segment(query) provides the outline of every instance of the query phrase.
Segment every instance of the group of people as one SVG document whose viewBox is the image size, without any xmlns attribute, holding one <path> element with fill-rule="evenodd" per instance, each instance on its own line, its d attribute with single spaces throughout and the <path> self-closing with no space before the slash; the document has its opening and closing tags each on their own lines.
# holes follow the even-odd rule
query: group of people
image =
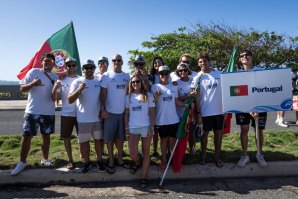
<svg viewBox="0 0 298 199">
<path fill-rule="evenodd" d="M 221 71 L 213 68 L 208 54 L 200 53 L 196 59 L 199 68 L 198 72 L 190 70 L 191 56 L 184 53 L 180 58 L 177 68 L 173 73 L 160 56 L 154 57 L 149 73 L 145 69 L 146 62 L 143 56 L 138 55 L 131 63 L 135 68 L 134 74 L 130 75 L 122 71 L 123 60 L 121 55 L 115 54 L 112 58 L 112 69 L 108 71 L 109 61 L 107 57 L 101 57 L 98 61 L 99 73 L 95 74 L 96 65 L 93 60 L 88 59 L 82 65 L 83 76 L 76 75 L 77 61 L 70 57 L 65 60 L 67 74 L 63 77 L 59 77 L 52 71 L 55 61 L 55 55 L 46 52 L 41 59 L 41 68 L 35 68 L 30 70 L 20 84 L 20 90 L 28 92 L 28 101 L 25 112 L 23 130 L 23 137 L 21 144 L 20 160 L 15 168 L 11 171 L 11 175 L 18 175 L 25 167 L 32 137 L 36 135 L 39 127 L 42 135 L 41 165 L 49 166 L 53 164 L 48 158 L 50 143 L 50 134 L 54 134 L 55 120 L 55 101 L 60 93 L 62 102 L 60 131 L 68 157 L 67 169 L 74 169 L 75 165 L 72 154 L 71 137 L 74 127 L 76 127 L 81 157 L 85 162 L 81 173 L 86 173 L 91 169 L 92 165 L 90 158 L 90 146 L 89 142 L 92 135 L 96 154 L 96 163 L 99 172 L 114 173 L 116 164 L 130 170 L 131 174 L 135 174 L 141 166 L 142 168 L 141 186 L 145 188 L 148 184 L 148 171 L 150 163 L 150 147 L 153 139 L 153 155 L 158 157 L 158 142 L 160 137 L 161 161 L 159 169 L 164 170 L 168 161 L 167 154 L 172 151 L 176 138 L 176 133 L 185 108 L 189 106 L 185 101 L 190 98 L 195 99 L 191 109 L 194 116 L 192 124 L 188 130 L 190 134 L 189 145 L 190 154 L 195 151 L 194 128 L 196 124 L 203 125 L 204 133 L 201 140 L 201 150 L 199 160 L 200 164 L 206 164 L 206 153 L 209 131 L 214 131 L 215 163 L 217 167 L 222 167 L 224 163 L 221 157 L 221 147 L 225 117 L 221 111 L 222 107 L 220 79 Z M 266 122 L 267 113 L 244 113 L 236 115 L 237 124 L 240 125 L 240 136 L 242 148 L 242 156 L 237 164 L 241 167 L 245 166 L 250 160 L 247 152 L 249 123 L 255 128 L 255 119 L 259 120 L 259 127 L 260 138 L 259 147 L 262 152 L 263 132 Z M 240 54 L 240 62 L 243 66 L 243 71 L 262 70 L 252 65 L 252 52 L 244 49 Z M 128 139 L 129 153 L 133 164 L 128 164 L 123 161 L 123 142 Z M 261 167 L 268 166 L 262 154 L 257 152 L 256 157 Z M 105 165 L 102 158 L 105 143 L 107 144 L 108 158 Z M 140 139 L 142 146 L 142 158 L 138 149 Z M 114 158 L 114 144 L 117 150 L 117 163 Z"/>
</svg>

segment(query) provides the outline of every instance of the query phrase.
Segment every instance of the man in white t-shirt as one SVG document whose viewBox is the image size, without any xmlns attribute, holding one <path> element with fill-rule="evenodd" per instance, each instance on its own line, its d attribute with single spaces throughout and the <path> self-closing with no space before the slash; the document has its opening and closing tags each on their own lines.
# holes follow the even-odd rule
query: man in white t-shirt
<svg viewBox="0 0 298 199">
<path fill-rule="evenodd" d="M 73 160 L 71 142 L 71 137 L 73 129 L 75 126 L 77 132 L 78 132 L 78 128 L 76 114 L 76 105 L 75 103 L 71 104 L 68 102 L 68 95 L 71 83 L 76 79 L 78 78 L 77 74 L 76 73 L 77 63 L 76 59 L 70 57 L 65 60 L 67 73 L 65 78 L 62 80 L 58 80 L 55 84 L 53 90 L 53 95 L 57 96 L 57 93 L 60 93 L 62 102 L 61 117 L 61 130 L 60 135 L 63 140 L 64 140 L 64 144 L 68 157 L 68 162 L 66 166 L 70 170 L 75 168 L 75 166 Z"/>
<path fill-rule="evenodd" d="M 113 70 L 108 71 L 102 76 L 101 83 L 101 118 L 105 119 L 104 130 L 104 139 L 108 147 L 109 159 L 107 167 L 107 172 L 111 174 L 115 172 L 115 167 L 113 155 L 113 146 L 115 142 L 117 148 L 118 154 L 118 165 L 128 168 L 130 166 L 123 162 L 122 156 L 123 152 L 123 143 L 125 139 L 125 127 L 124 120 L 125 102 L 130 76 L 122 71 L 123 60 L 121 55 L 117 54 L 112 57 L 113 66 Z"/>
<path fill-rule="evenodd" d="M 42 56 L 41 62 L 42 68 L 34 68 L 29 71 L 24 78 L 20 83 L 20 90 L 24 92 L 28 92 L 28 96 L 27 105 L 25 110 L 23 130 L 23 137 L 21 145 L 20 158 L 20 162 L 16 166 L 11 172 L 12 176 L 20 173 L 24 169 L 26 165 L 26 161 L 28 154 L 30 150 L 30 146 L 32 137 L 36 135 L 39 127 L 42 135 L 42 152 L 41 156 L 42 156 L 41 164 L 48 166 L 52 166 L 52 162 L 48 158 L 50 142 L 50 134 L 54 133 L 55 123 L 55 105 L 54 103 L 55 99 L 52 95 L 53 86 L 58 77 L 56 74 L 51 72 L 53 68 L 55 61 L 55 57 L 52 53 L 47 53 Z"/>
<path fill-rule="evenodd" d="M 198 89 L 198 95 L 196 99 L 197 121 L 199 125 L 203 124 L 204 135 L 202 136 L 201 145 L 200 164 L 205 164 L 206 158 L 206 152 L 208 140 L 208 133 L 213 130 L 214 134 L 215 156 L 215 162 L 217 167 L 223 167 L 223 162 L 220 157 L 221 150 L 222 136 L 223 131 L 224 117 L 222 113 L 222 99 L 221 94 L 220 75 L 221 71 L 216 70 L 211 67 L 210 59 L 208 54 L 199 54 L 197 58 L 198 64 L 202 71 L 194 78 L 191 86 L 194 90 Z"/>
<path fill-rule="evenodd" d="M 107 71 L 109 64 L 108 58 L 104 56 L 103 56 L 99 58 L 98 62 L 98 66 L 99 72 L 95 74 L 96 78 L 98 78 L 100 80 L 103 74 Z"/>
<path fill-rule="evenodd" d="M 69 92 L 68 99 L 70 104 L 76 102 L 77 119 L 79 132 L 78 135 L 78 139 L 80 144 L 81 152 L 83 156 L 85 164 L 82 169 L 82 173 L 86 173 L 90 170 L 92 166 L 90 160 L 90 146 L 89 141 L 92 135 L 94 141 L 97 158 L 96 162 L 99 172 L 104 172 L 105 170 L 104 164 L 102 160 L 103 137 L 102 128 L 99 115 L 100 111 L 100 89 L 101 91 L 100 82 L 98 79 L 94 77 L 95 65 L 93 60 L 87 60 L 82 64 L 83 72 L 84 76 L 76 79 L 72 82 Z"/>
<path fill-rule="evenodd" d="M 191 56 L 188 54 L 185 54 L 181 55 L 181 56 L 179 60 L 179 64 L 181 63 L 186 64 L 190 69 L 191 60 Z M 175 81 L 179 80 L 179 78 L 176 73 L 175 70 L 174 72 L 171 72 L 170 76 L 171 78 L 171 82 L 177 82 Z M 194 71 L 191 71 L 191 73 L 190 78 L 194 78 L 198 73 Z"/>
</svg>

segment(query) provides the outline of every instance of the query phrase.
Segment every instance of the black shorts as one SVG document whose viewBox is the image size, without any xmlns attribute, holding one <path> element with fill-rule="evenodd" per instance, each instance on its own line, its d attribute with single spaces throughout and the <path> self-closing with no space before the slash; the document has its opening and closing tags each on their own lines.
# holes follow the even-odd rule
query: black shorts
<svg viewBox="0 0 298 199">
<path fill-rule="evenodd" d="M 41 134 L 53 134 L 55 131 L 55 115 L 42 115 L 25 113 L 24 116 L 23 132 L 23 136 L 33 136 L 37 135 L 38 129 L 40 129 Z"/>
<path fill-rule="evenodd" d="M 73 130 L 74 126 L 76 129 L 77 135 L 78 133 L 78 128 L 77 117 L 63 116 L 61 116 L 61 130 L 60 134 L 61 138 L 67 138 L 71 137 Z"/>
<path fill-rule="evenodd" d="M 236 124 L 239 125 L 249 125 L 251 120 L 251 126 L 255 128 L 255 121 L 253 117 L 248 113 L 236 113 Z M 267 118 L 267 112 L 263 112 L 259 113 L 259 120 L 258 118 L 259 125 L 259 129 L 265 129 L 266 122 Z"/>
<path fill-rule="evenodd" d="M 204 132 L 208 131 L 212 131 L 221 130 L 223 129 L 224 116 L 222 115 L 214 115 L 212 116 L 202 117 L 203 123 L 203 128 Z"/>
<path fill-rule="evenodd" d="M 171 137 L 176 138 L 176 135 L 178 128 L 179 123 L 175 123 L 177 124 L 161 125 L 157 125 L 155 126 L 158 131 L 160 138 L 164 138 Z"/>
</svg>

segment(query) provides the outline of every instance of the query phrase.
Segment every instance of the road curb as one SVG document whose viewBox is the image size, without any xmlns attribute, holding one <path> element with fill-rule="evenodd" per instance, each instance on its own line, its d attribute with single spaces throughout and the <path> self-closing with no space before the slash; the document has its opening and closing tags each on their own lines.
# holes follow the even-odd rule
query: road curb
<svg viewBox="0 0 298 199">
<path fill-rule="evenodd" d="M 0 185 L 5 185 L 23 183 L 53 184 L 82 183 L 95 182 L 134 181 L 141 178 L 141 169 L 134 175 L 130 174 L 129 170 L 121 167 L 116 167 L 116 172 L 113 174 L 103 173 L 99 173 L 95 166 L 91 171 L 85 174 L 81 174 L 81 169 L 78 168 L 74 170 L 70 171 L 64 168 L 54 169 L 27 169 L 18 175 L 16 176 L 10 176 L 10 170 L 0 171 Z M 275 162 L 268 162 L 268 166 L 265 168 L 260 167 L 257 163 L 250 163 L 243 168 L 239 168 L 233 163 L 226 163 L 223 168 L 218 168 L 213 164 L 200 165 L 196 164 L 190 165 L 183 165 L 182 170 L 178 173 L 173 173 L 170 168 L 167 174 L 165 180 L 169 179 L 176 180 L 200 179 L 213 178 L 230 178 L 263 177 L 292 176 L 298 176 L 298 161 L 277 161 Z M 150 169 L 149 179 L 159 180 L 163 174 L 158 171 L 157 166 L 151 166 Z"/>
</svg>

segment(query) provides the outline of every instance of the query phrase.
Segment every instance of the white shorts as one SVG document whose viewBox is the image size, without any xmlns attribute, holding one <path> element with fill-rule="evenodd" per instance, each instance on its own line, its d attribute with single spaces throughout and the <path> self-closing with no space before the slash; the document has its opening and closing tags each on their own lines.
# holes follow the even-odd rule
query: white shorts
<svg viewBox="0 0 298 199">
<path fill-rule="evenodd" d="M 92 136 L 94 140 L 98 140 L 103 139 L 103 136 L 101 122 L 95 122 L 91 123 L 78 123 L 78 131 L 79 131 L 78 135 L 78 139 L 79 143 L 83 143 L 89 141 L 92 134 Z"/>
<path fill-rule="evenodd" d="M 149 137 L 148 136 L 149 130 L 149 126 L 144 126 L 146 127 L 133 128 L 129 128 L 130 135 L 131 134 L 139 135 L 143 138 Z"/>
</svg>

